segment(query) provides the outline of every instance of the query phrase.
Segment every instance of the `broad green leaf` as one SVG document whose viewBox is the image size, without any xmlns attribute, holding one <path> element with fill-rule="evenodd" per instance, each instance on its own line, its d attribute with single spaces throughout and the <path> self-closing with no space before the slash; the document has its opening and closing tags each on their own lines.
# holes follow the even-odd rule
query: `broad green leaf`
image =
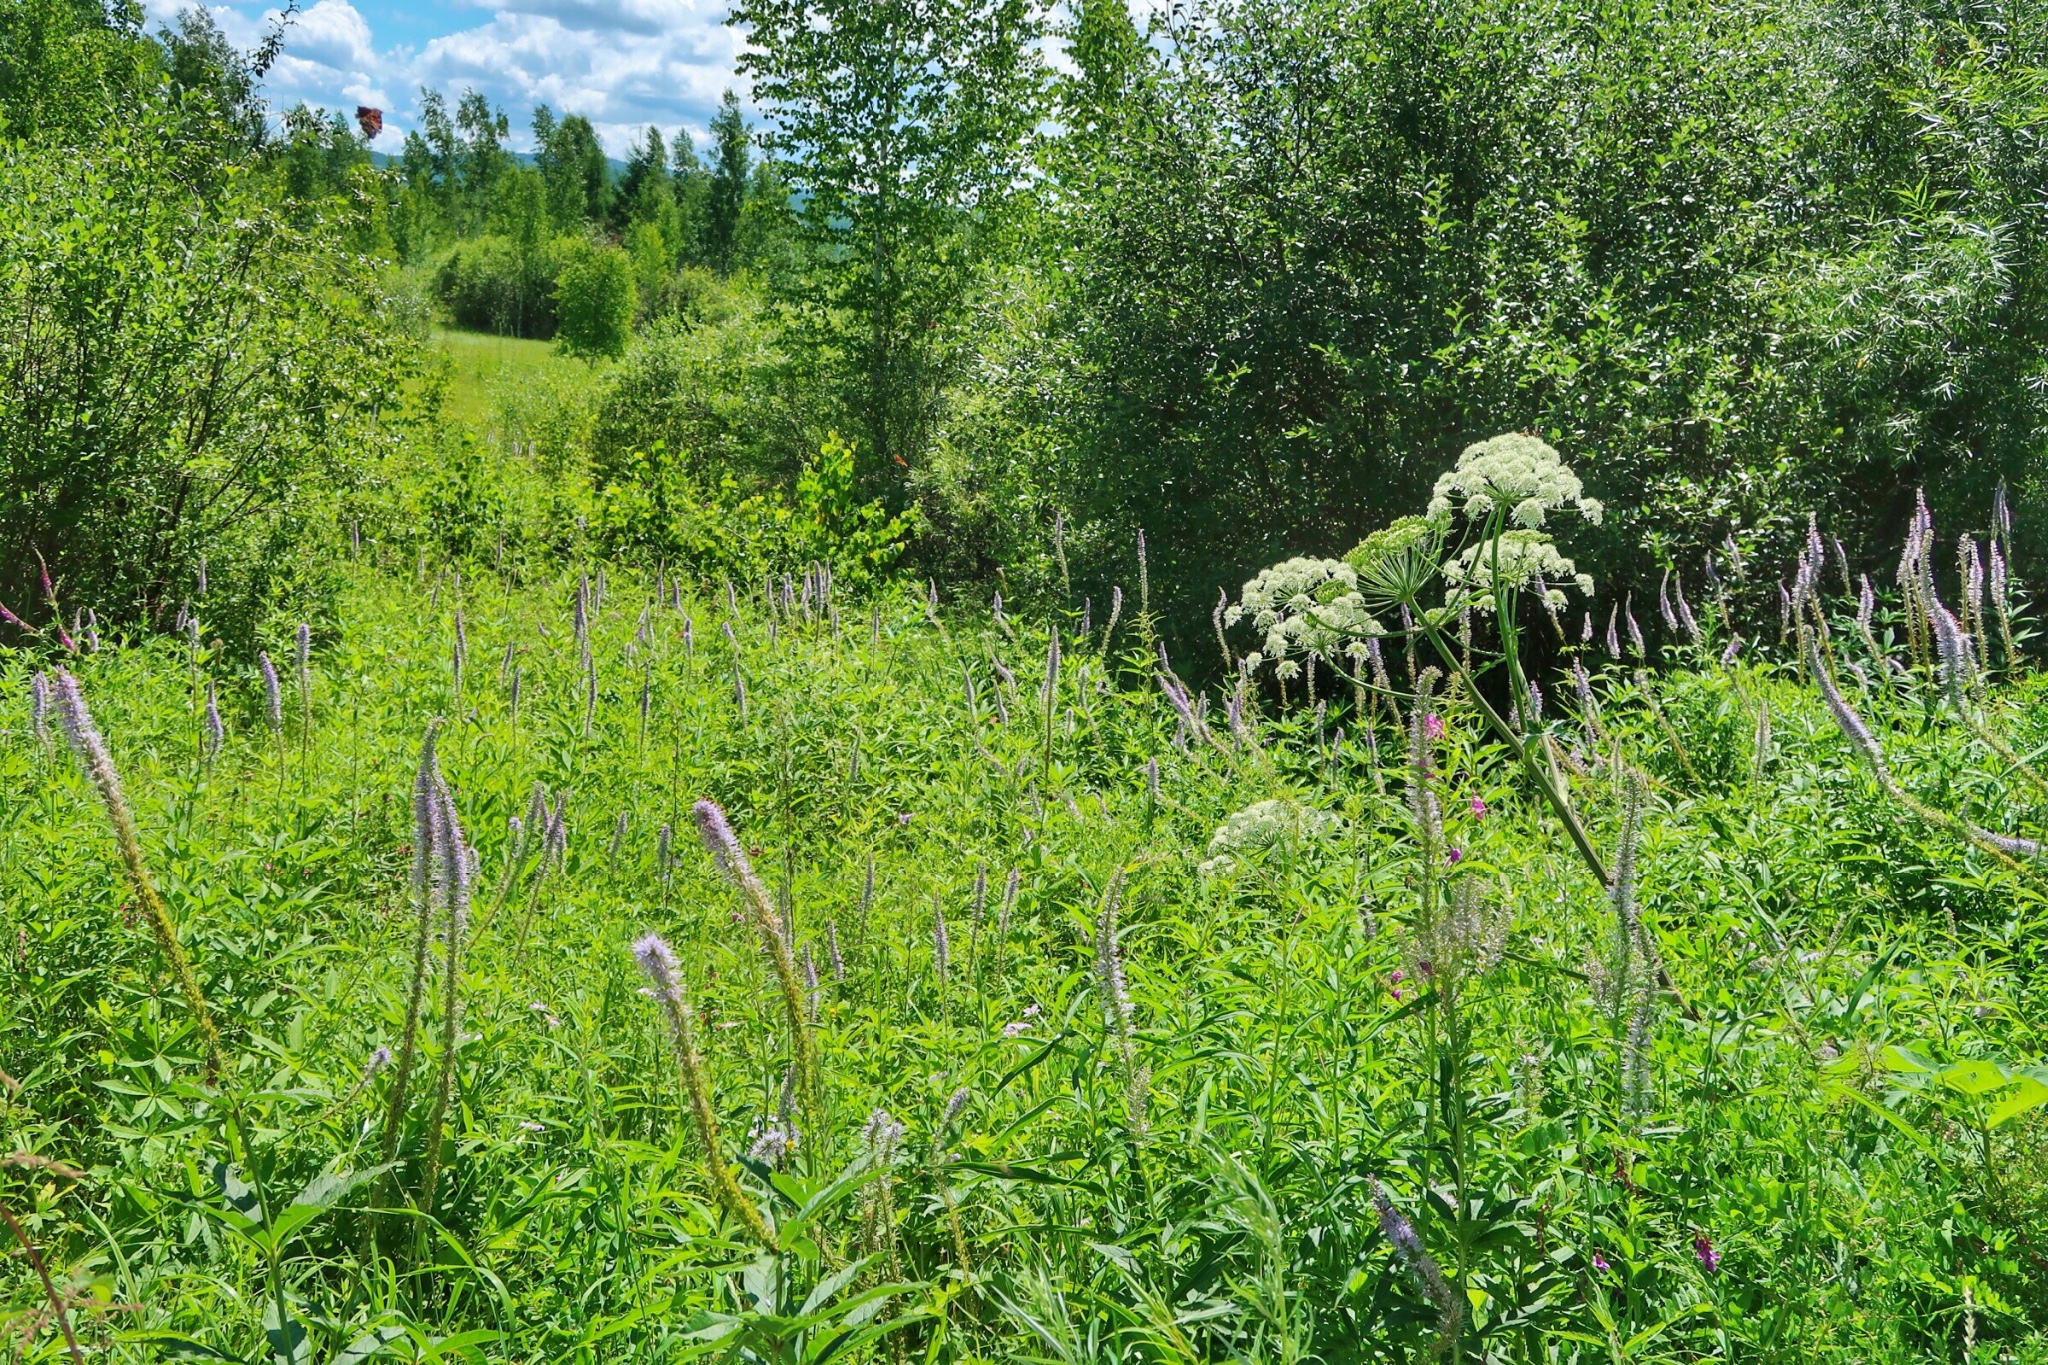
<svg viewBox="0 0 2048 1365">
<path fill-rule="evenodd" d="M 406 1329 L 396 1325 L 387 1324 L 376 1328 L 360 1336 L 335 1357 L 331 1365 L 361 1365 L 383 1351 L 390 1345 L 406 1336 Z"/>
<path fill-rule="evenodd" d="M 1942 1084 L 1967 1096 L 1976 1097 L 1997 1089 L 2009 1083 L 2004 1069 L 1993 1062 L 1974 1059 L 1953 1064 L 1943 1069 L 1936 1077 Z"/>
<path fill-rule="evenodd" d="M 2020 1077 L 2015 1093 L 1999 1103 L 1986 1116 L 1987 1127 L 1996 1128 L 2016 1117 L 2048 1104 L 2048 1085 L 2030 1075 Z"/>
<path fill-rule="evenodd" d="M 807 1297 L 800 1311 L 800 1316 L 808 1316 L 827 1303 L 856 1276 L 866 1263 L 865 1257 L 848 1265 L 819 1282 Z"/>
<path fill-rule="evenodd" d="M 270 1348 L 270 1358 L 274 1365 L 311 1365 L 312 1349 L 306 1328 L 291 1311 L 289 1303 L 283 1305 L 281 1317 L 279 1301 L 273 1298 L 267 1300 L 263 1320 L 265 1336 Z"/>
<path fill-rule="evenodd" d="M 1893 1045 L 1885 1048 L 1880 1056 L 1888 1070 L 1911 1073 L 1931 1073 L 1939 1070 L 1938 1064 L 1916 1051 L 1902 1045 Z"/>
<path fill-rule="evenodd" d="M 225 1161 L 217 1161 L 212 1168 L 212 1176 L 216 1186 L 228 1208 L 252 1225 L 260 1225 L 265 1219 L 260 1198 L 254 1188 L 243 1179 L 238 1171 Z"/>
<path fill-rule="evenodd" d="M 229 1362 L 233 1365 L 246 1365 L 240 1358 L 228 1355 L 193 1339 L 167 1334 L 151 1334 L 129 1339 L 155 1346 L 160 1360 Z"/>
</svg>

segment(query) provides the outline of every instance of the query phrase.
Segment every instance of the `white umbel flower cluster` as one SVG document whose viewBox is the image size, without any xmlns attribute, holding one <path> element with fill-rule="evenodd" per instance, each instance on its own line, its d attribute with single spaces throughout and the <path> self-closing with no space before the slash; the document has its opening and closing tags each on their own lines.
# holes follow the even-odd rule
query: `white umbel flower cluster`
<svg viewBox="0 0 2048 1365">
<path fill-rule="evenodd" d="M 1492 540 L 1470 546 L 1443 566 L 1448 605 L 1457 606 L 1467 602 L 1478 611 L 1493 611 L 1495 565 L 1505 586 L 1515 591 L 1542 583 L 1547 606 L 1561 609 L 1567 600 L 1557 585 L 1570 582 L 1583 594 L 1590 596 L 1594 589 L 1592 576 L 1578 572 L 1573 561 L 1560 553 L 1548 535 L 1535 530 L 1509 530 Z"/>
<path fill-rule="evenodd" d="M 1198 867 L 1202 875 L 1211 876 L 1229 872 L 1242 856 L 1278 848 L 1311 844 L 1335 832 L 1343 823 L 1339 816 L 1280 797 L 1259 801 L 1230 815 L 1215 831 L 1207 849 L 1208 856 Z"/>
<path fill-rule="evenodd" d="M 1547 512 L 1571 505 L 1596 525 L 1602 516 L 1602 504 L 1584 495 L 1581 482 L 1563 462 L 1557 451 L 1539 438 L 1512 432 L 1468 446 L 1461 454 L 1456 468 L 1438 477 L 1427 515 L 1441 524 L 1453 510 L 1462 511 L 1471 521 L 1485 521 L 1497 507 L 1505 507 L 1513 524 L 1530 529 L 1542 527 Z"/>
<path fill-rule="evenodd" d="M 1248 616 L 1264 638 L 1263 654 L 1252 655 L 1248 661 L 1253 669 L 1266 658 L 1285 663 L 1293 653 L 1332 658 L 1350 641 L 1383 633 L 1358 594 L 1356 571 L 1342 560 L 1298 557 L 1266 569 L 1244 586 L 1241 600 L 1227 609 L 1224 622 L 1232 627 Z"/>
</svg>

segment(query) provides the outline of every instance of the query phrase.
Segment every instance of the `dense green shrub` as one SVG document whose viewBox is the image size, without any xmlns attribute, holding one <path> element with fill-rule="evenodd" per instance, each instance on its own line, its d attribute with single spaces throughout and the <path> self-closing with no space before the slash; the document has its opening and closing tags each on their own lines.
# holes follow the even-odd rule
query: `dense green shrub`
<svg viewBox="0 0 2048 1365">
<path fill-rule="evenodd" d="M 457 326 L 526 338 L 547 339 L 556 334 L 556 261 L 560 249 L 523 250 L 515 239 L 505 236 L 483 236 L 463 243 L 449 250 L 435 273 L 435 291 L 439 300 Z"/>
<path fill-rule="evenodd" d="M 0 388 L 0 600 L 33 621 L 48 616 L 37 563 L 46 560 L 65 613 L 91 607 L 104 622 L 165 627 L 187 601 L 202 608 L 208 630 L 243 645 L 280 602 L 316 589 L 325 570 L 306 533 L 334 530 L 327 501 L 392 434 L 407 347 L 383 318 L 374 263 L 341 250 L 337 224 L 285 214 L 250 177 L 194 178 L 183 163 L 172 123 L 146 114 L 104 129 L 82 146 L 41 143 L 0 145 L 0 368 L 9 378 Z M 201 562 L 209 582 L 200 603 Z"/>
<path fill-rule="evenodd" d="M 680 314 L 657 323 L 636 341 L 609 380 L 600 399 L 590 440 L 593 476 L 600 484 L 621 480 L 626 462 L 662 446 L 662 457 L 708 487 L 729 474 L 748 490 L 793 478 L 804 459 L 819 448 L 830 425 L 829 410 L 821 397 L 792 380 L 784 335 L 756 292 L 743 283 L 728 285 L 702 274 L 691 274 L 695 286 L 679 305 Z"/>
<path fill-rule="evenodd" d="M 558 265 L 554 294 L 560 344 L 567 353 L 592 357 L 616 357 L 623 354 L 630 339 L 637 303 L 632 260 L 624 250 L 575 238 L 557 244 Z"/>
<path fill-rule="evenodd" d="M 1346 543 L 1414 498 L 1469 430 L 1535 429 L 1583 455 L 1588 481 L 1615 508 L 1590 562 L 1604 582 L 1641 585 L 1675 555 L 1689 563 L 1732 532 L 1748 551 L 1782 551 L 1816 508 L 1866 567 L 1883 558 L 1921 484 L 1981 527 L 1996 483 L 2036 484 L 2048 414 L 2039 186 L 2047 27 L 2038 8 L 1854 1 L 1578 5 L 1470 0 L 1228 0 L 1177 16 L 1153 44 L 1084 69 L 1069 121 L 1096 130 L 1063 171 L 1062 224 L 1074 244 L 1067 332 L 1080 347 L 1087 390 L 1064 483 L 1075 511 L 1149 532 L 1155 562 L 1185 608 L 1303 546 Z M 1766 581 L 1748 605 L 1776 614 Z"/>
</svg>

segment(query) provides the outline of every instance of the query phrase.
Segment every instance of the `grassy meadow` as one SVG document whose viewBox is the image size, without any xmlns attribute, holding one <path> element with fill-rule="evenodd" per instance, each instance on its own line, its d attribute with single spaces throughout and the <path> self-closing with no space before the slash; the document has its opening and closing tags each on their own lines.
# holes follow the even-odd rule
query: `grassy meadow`
<svg viewBox="0 0 2048 1365">
<path fill-rule="evenodd" d="M 34 662 L 70 669 L 117 767 L 147 865 L 222 1038 L 218 1072 L 119 857 L 106 806 L 49 712 L 31 710 L 30 658 L 0 654 L 0 899 L 7 911 L 5 1204 L 48 1272 L 10 1262 L 11 1357 L 26 1360 L 818 1361 L 2048 1360 L 2042 873 L 1887 796 L 1794 664 L 1698 660 L 1652 679 L 1595 669 L 1592 708 L 1552 706 L 1536 729 L 1621 892 L 1596 882 L 1455 682 L 1418 713 L 1362 693 L 1178 713 L 1156 678 L 1149 616 L 1029 623 L 892 589 L 857 602 L 805 586 L 684 588 L 613 565 L 540 582 L 361 563 L 301 679 L 282 640 L 276 728 L 261 674 L 165 637 Z M 1944 719 L 1927 674 L 1864 662 L 1868 685 L 1843 684 L 1910 800 L 1996 830 L 2038 828 L 2043 784 L 2019 758 L 2044 742 L 2036 677 L 1993 685 L 1970 728 Z M 438 717 L 432 755 L 473 862 L 414 870 L 422 739 Z M 737 887 L 699 840 L 693 802 L 721 802 L 757 880 Z M 650 931 L 673 947 L 681 982 L 649 984 L 633 948 Z M 664 1020 L 686 1001 L 691 1067 Z"/>
<path fill-rule="evenodd" d="M 565 357 L 549 342 L 450 328 L 435 328 L 430 335 L 430 351 L 447 362 L 446 381 L 440 409 L 447 419 L 483 431 L 491 430 L 520 391 L 565 376 L 572 382 L 590 369 L 590 364 Z"/>
</svg>

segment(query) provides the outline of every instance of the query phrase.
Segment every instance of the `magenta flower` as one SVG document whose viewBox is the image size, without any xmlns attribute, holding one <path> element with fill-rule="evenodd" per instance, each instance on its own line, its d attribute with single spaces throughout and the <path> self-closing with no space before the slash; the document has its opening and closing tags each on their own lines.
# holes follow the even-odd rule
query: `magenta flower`
<svg viewBox="0 0 2048 1365">
<path fill-rule="evenodd" d="M 1471 798 L 1470 805 L 1470 811 L 1474 818 L 1483 819 L 1488 814 L 1488 809 L 1483 799 L 1476 795 Z"/>
<path fill-rule="evenodd" d="M 1424 732 L 1430 740 L 1440 740 L 1445 732 L 1444 722 L 1439 715 L 1432 713 L 1425 716 L 1424 721 Z"/>
<path fill-rule="evenodd" d="M 1721 1259 L 1720 1253 L 1716 1250 L 1707 1235 L 1701 1234 L 1694 1238 L 1694 1248 L 1697 1259 L 1705 1271 L 1710 1274 L 1716 1271 Z"/>
<path fill-rule="evenodd" d="M 1605 1274 L 1611 1269 L 1610 1265 L 1599 1251 L 1594 1251 L 1592 1258 L 1592 1265 L 1597 1273 Z"/>
<path fill-rule="evenodd" d="M 1461 849 L 1452 847 L 1446 850 L 1445 859 L 1447 864 L 1455 866 L 1461 862 L 1464 855 Z"/>
<path fill-rule="evenodd" d="M 1402 968 L 1396 968 L 1393 972 L 1390 979 L 1392 983 L 1397 984 L 1404 980 L 1406 976 L 1406 971 Z"/>
</svg>

